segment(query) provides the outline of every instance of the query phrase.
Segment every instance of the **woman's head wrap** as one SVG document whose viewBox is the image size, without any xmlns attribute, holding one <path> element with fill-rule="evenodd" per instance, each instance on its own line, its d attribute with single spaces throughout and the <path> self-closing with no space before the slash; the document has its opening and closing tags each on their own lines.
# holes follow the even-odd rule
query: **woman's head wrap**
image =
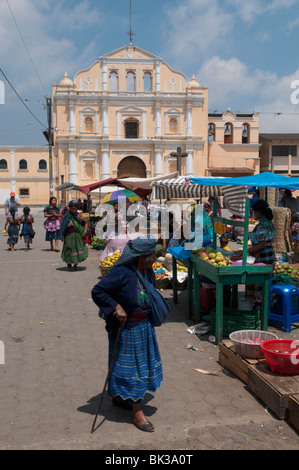
<svg viewBox="0 0 299 470">
<path fill-rule="evenodd" d="M 273 218 L 273 214 L 272 210 L 268 204 L 265 200 L 259 199 L 259 200 L 255 202 L 252 206 L 253 211 L 257 211 L 264 215 L 268 220 L 272 220 Z"/>
<path fill-rule="evenodd" d="M 151 254 L 156 251 L 157 240 L 152 238 L 149 236 L 143 236 L 145 237 L 140 237 L 128 241 L 121 256 L 113 266 L 118 266 L 130 263 L 134 261 L 140 256 L 146 256 Z"/>
<path fill-rule="evenodd" d="M 77 200 L 71 200 L 68 205 L 70 207 L 74 206 L 79 207 L 79 204 Z"/>
</svg>

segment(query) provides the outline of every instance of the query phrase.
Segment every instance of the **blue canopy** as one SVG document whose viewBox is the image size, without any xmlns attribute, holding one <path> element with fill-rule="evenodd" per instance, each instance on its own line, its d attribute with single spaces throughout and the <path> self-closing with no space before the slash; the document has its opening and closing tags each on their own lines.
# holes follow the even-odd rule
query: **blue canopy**
<svg viewBox="0 0 299 470">
<path fill-rule="evenodd" d="M 290 177 L 277 174 L 269 172 L 265 172 L 254 175 L 239 177 L 232 177 L 226 178 L 216 177 L 212 177 L 190 178 L 190 182 L 193 184 L 197 184 L 205 186 L 212 186 L 217 185 L 222 186 L 226 185 L 239 186 L 246 186 L 250 187 L 254 186 L 261 187 L 267 187 L 295 189 L 299 189 L 299 177 Z"/>
</svg>

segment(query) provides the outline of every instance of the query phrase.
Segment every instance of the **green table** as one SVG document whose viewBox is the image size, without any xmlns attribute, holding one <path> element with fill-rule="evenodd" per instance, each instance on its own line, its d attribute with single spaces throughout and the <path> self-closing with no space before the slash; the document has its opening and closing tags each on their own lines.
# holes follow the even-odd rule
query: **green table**
<svg viewBox="0 0 299 470">
<path fill-rule="evenodd" d="M 196 322 L 200 322 L 200 304 L 199 281 L 199 274 L 202 274 L 216 284 L 216 320 L 215 335 L 217 343 L 222 341 L 223 333 L 223 285 L 233 285 L 233 301 L 236 301 L 238 285 L 247 284 L 263 284 L 262 295 L 261 322 L 262 331 L 267 329 L 268 321 L 269 296 L 271 275 L 273 270 L 272 265 L 251 265 L 229 266 L 215 266 L 207 261 L 199 257 L 195 254 L 191 254 L 191 260 L 193 267 L 193 277 L 195 309 L 195 314 Z M 189 302 L 193 306 L 193 297 Z"/>
</svg>

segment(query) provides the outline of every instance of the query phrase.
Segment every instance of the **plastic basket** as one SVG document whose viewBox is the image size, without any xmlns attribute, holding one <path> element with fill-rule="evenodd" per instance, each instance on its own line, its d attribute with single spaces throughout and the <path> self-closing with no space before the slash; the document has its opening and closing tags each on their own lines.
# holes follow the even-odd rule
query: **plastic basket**
<svg viewBox="0 0 299 470">
<path fill-rule="evenodd" d="M 261 346 L 262 341 L 279 338 L 273 333 L 260 330 L 240 330 L 234 332 L 229 335 L 229 338 L 233 341 L 236 353 L 243 357 L 254 359 L 259 359 L 264 357 L 263 349 L 262 351 Z"/>
<path fill-rule="evenodd" d="M 272 372 L 282 375 L 295 375 L 299 374 L 299 346 L 298 341 L 291 340 L 287 339 L 275 339 L 263 342 L 261 345 L 268 366 Z M 280 352 L 274 352 L 276 351 L 282 351 Z"/>
<path fill-rule="evenodd" d="M 260 310 L 242 310 L 225 307 L 223 307 L 223 336 L 228 337 L 232 332 L 240 330 L 258 330 L 260 323 Z M 216 308 L 211 311 L 211 328 L 212 334 L 215 334 L 216 318 Z"/>
</svg>

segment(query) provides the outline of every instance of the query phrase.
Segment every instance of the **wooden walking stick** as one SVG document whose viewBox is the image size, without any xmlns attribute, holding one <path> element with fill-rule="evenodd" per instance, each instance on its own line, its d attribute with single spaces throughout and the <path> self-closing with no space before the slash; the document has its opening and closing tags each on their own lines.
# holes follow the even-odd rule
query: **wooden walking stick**
<svg viewBox="0 0 299 470">
<path fill-rule="evenodd" d="M 106 388 L 112 369 L 116 352 L 119 339 L 122 328 L 121 324 L 118 329 L 116 338 L 110 363 L 106 379 L 104 385 L 102 393 L 98 407 L 96 415 L 94 419 L 91 431 L 91 433 L 93 433 L 95 428 L 96 421 L 99 414 L 103 399 L 105 394 Z"/>
</svg>

